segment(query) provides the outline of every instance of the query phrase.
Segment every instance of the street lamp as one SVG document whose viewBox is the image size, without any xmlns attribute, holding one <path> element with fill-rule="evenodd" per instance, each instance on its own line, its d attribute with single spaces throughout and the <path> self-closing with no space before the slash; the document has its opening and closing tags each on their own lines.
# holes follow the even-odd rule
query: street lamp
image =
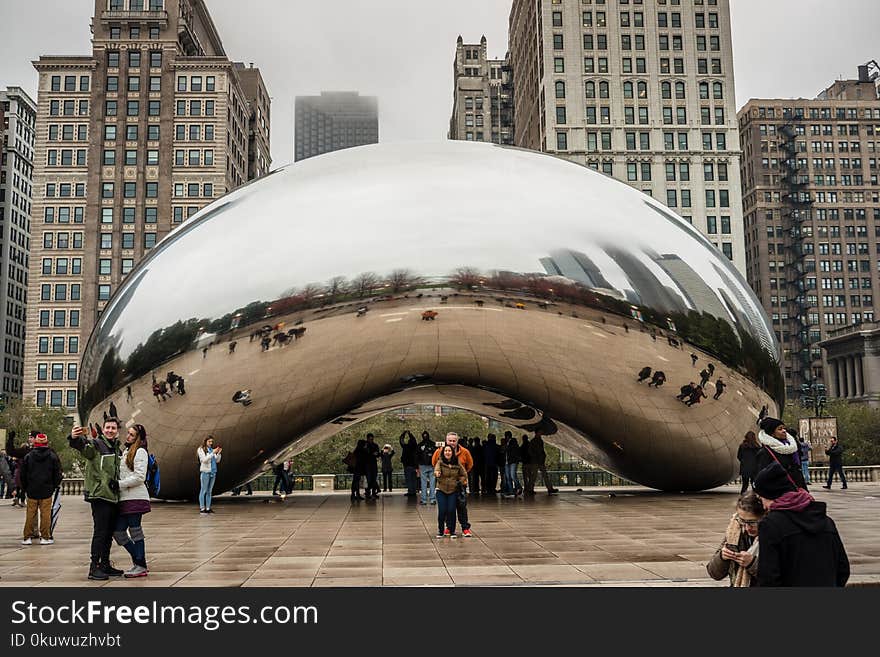
<svg viewBox="0 0 880 657">
<path fill-rule="evenodd" d="M 821 417 L 827 401 L 826 388 L 824 384 L 815 381 L 809 384 L 801 384 L 801 394 L 800 399 L 802 407 L 807 408 L 812 408 L 816 417 Z"/>
</svg>

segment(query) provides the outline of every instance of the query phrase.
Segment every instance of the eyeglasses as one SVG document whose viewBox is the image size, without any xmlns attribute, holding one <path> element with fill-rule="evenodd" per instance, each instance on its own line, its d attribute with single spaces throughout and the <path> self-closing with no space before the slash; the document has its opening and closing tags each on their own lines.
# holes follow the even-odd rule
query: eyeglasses
<svg viewBox="0 0 880 657">
<path fill-rule="evenodd" d="M 743 527 L 755 527 L 759 524 L 760 520 L 745 520 L 741 518 L 737 517 L 736 520 L 739 525 Z"/>
</svg>

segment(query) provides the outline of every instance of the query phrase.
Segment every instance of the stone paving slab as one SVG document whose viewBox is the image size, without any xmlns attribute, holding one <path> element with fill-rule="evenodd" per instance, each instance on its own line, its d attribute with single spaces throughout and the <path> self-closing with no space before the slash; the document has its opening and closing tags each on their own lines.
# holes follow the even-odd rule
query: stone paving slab
<svg viewBox="0 0 880 657">
<path fill-rule="evenodd" d="M 0 586 L 78 587 L 263 586 L 268 587 L 437 586 L 727 586 L 706 576 L 705 564 L 719 544 L 735 504 L 738 489 L 726 487 L 703 493 L 666 494 L 637 487 L 564 492 L 555 498 L 540 494 L 531 499 L 471 498 L 468 505 L 474 538 L 436 539 L 436 507 L 420 505 L 399 493 L 383 495 L 378 501 L 351 503 L 346 494 L 295 494 L 285 500 L 265 496 L 216 498 L 214 515 L 200 515 L 194 505 L 157 503 L 144 519 L 150 575 L 138 580 L 86 581 L 91 525 L 89 505 L 77 497 L 65 497 L 54 546 L 19 545 L 25 512 L 0 500 Z M 852 561 L 851 584 L 880 586 L 880 483 L 855 483 L 847 491 L 814 489 L 816 498 L 827 503 Z M 127 567 L 127 554 L 114 544 L 113 557 L 118 565 Z"/>
</svg>

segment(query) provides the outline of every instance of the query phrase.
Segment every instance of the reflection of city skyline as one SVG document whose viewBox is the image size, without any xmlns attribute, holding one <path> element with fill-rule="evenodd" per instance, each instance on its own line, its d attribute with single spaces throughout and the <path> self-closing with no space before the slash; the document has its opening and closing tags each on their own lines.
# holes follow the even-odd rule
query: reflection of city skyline
<svg viewBox="0 0 880 657">
<path fill-rule="evenodd" d="M 560 249 L 551 252 L 549 257 L 541 258 L 540 261 L 548 274 L 562 276 L 584 284 L 592 288 L 613 289 L 612 285 L 606 280 L 598 266 L 583 252 L 566 249 Z"/>
<path fill-rule="evenodd" d="M 713 290 L 696 271 L 676 254 L 664 254 L 653 259 L 656 263 L 668 273 L 692 309 L 697 312 L 705 312 L 717 318 L 735 322 L 734 316 L 727 309 Z"/>
</svg>

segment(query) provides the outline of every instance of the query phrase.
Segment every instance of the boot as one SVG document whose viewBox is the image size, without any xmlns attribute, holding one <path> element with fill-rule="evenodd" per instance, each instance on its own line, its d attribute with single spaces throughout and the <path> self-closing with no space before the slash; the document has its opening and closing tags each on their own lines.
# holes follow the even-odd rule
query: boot
<svg viewBox="0 0 880 657">
<path fill-rule="evenodd" d="M 108 559 L 107 561 L 100 563 L 100 568 L 106 575 L 115 577 L 123 575 L 124 571 L 120 569 L 116 569 Z"/>
<path fill-rule="evenodd" d="M 105 581 L 109 579 L 109 575 L 103 571 L 96 560 L 91 560 L 88 576 L 88 580 L 94 580 Z"/>
</svg>

